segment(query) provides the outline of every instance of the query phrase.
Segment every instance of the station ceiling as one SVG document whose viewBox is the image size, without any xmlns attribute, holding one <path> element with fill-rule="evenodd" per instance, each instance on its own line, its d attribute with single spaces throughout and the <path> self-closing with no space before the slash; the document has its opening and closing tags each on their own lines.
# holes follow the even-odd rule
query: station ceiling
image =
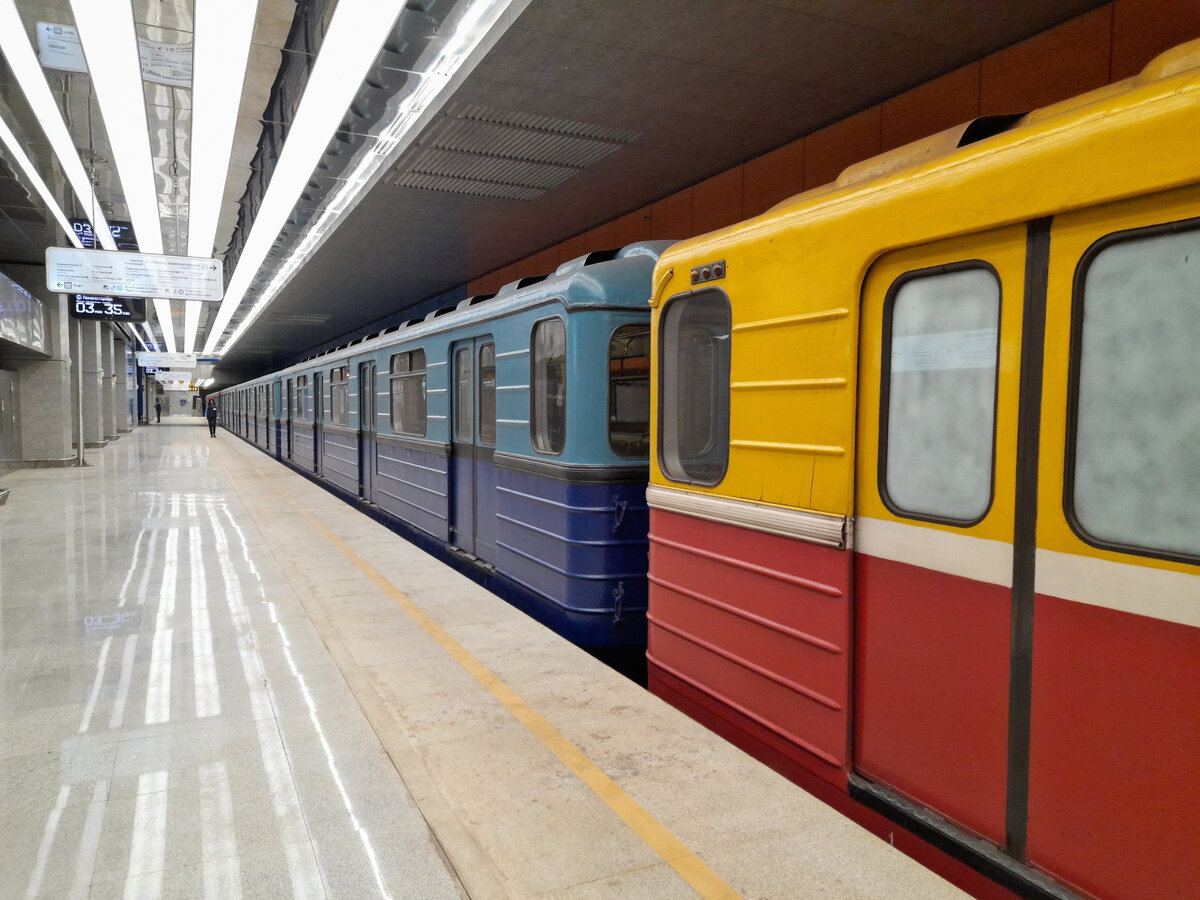
<svg viewBox="0 0 1200 900">
<path fill-rule="evenodd" d="M 221 196 L 214 227 L 193 224 L 192 122 L 203 122 L 200 95 L 170 76 L 143 84 L 162 252 L 198 255 L 188 229 L 208 234 L 230 284 L 246 285 L 242 305 L 204 304 L 190 327 L 183 301 L 167 301 L 151 324 L 153 338 L 177 349 L 221 354 L 223 380 L 252 376 L 386 318 L 425 310 L 433 297 L 680 190 L 1102 4 L 1102 0 L 891 0 L 472 0 L 392 0 L 386 25 L 372 24 L 389 0 L 258 0 L 232 136 L 223 192 L 200 189 L 199 198 Z M 27 51 L 2 31 L 6 8 L 19 14 L 29 49 L 38 50 L 37 23 L 86 27 L 81 7 L 101 0 L 0 0 L 0 115 L 67 217 L 134 221 L 114 143 L 107 131 L 100 77 L 86 72 L 40 67 L 96 196 L 82 200 L 11 58 Z M 7 143 L 0 142 L 0 270 L 35 290 L 46 246 L 67 246 L 65 233 Z M 194 41 L 197 90 L 203 38 L 195 16 L 215 0 L 132 0 L 132 18 L 145 54 Z M 273 182 L 284 194 L 283 162 L 289 139 L 321 116 L 331 121 L 287 200 L 269 197 Z M 326 88 L 319 52 L 352 34 L 341 70 L 351 72 L 354 85 Z M 301 265 L 288 260 L 307 244 L 314 249 Z M 112 16 L 124 16 L 127 2 L 114 0 Z M 254 7 L 250 0 L 227 0 L 230 8 Z M 283 203 L 277 224 L 265 210 Z M 253 313 L 256 301 L 274 291 L 273 299 Z M 473 16 L 489 27 L 468 29 Z"/>
</svg>

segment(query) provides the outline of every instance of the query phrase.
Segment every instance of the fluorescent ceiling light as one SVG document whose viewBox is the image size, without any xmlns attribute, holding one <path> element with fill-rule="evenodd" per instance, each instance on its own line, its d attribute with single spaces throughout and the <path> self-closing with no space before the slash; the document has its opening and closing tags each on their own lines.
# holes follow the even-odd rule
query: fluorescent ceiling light
<svg viewBox="0 0 1200 900">
<path fill-rule="evenodd" d="M 73 244 L 82 249 L 82 245 L 73 227 L 64 214 L 30 159 L 28 157 L 6 122 L 0 117 L 0 140 L 8 149 L 11 156 L 32 184 L 44 203 Z"/>
<path fill-rule="evenodd" d="M 253 307 L 219 351 L 226 354 L 254 320 L 339 223 L 340 219 L 354 206 L 362 191 L 369 186 L 404 138 L 409 137 L 421 119 L 421 114 L 451 83 L 454 75 L 493 30 L 495 25 L 517 0 L 475 0 L 464 10 L 440 51 L 422 74 L 416 89 L 397 106 L 389 123 L 372 139 L 373 143 L 305 233 L 303 241 L 289 255 Z M 243 298 L 250 281 L 295 204 L 302 188 L 341 119 L 339 114 L 316 148 L 308 167 L 282 213 L 274 216 L 268 233 L 258 233 L 264 213 L 295 135 L 291 132 L 244 251 L 228 287 L 218 318 L 207 337 L 206 352 L 214 351 L 224 329 Z M 318 104 L 323 95 L 314 91 L 317 75 L 338 23 L 336 17 L 325 38 L 295 121 L 314 103 L 309 99 L 315 92 Z M 356 79 L 346 99 L 347 106 L 374 60 L 372 55 L 367 66 L 354 67 Z M 262 252 L 247 266 L 247 251 L 256 239 L 263 244 Z M 352 45 L 337 52 L 356 52 Z M 337 13 L 349 2 L 340 0 Z M 528 0 L 518 6 L 523 10 Z"/>
<path fill-rule="evenodd" d="M 375 60 L 406 0 L 340 0 L 327 30 L 278 161 L 214 323 L 207 338 L 205 352 L 212 352 L 289 215 L 354 97 Z"/>
<path fill-rule="evenodd" d="M 106 250 L 117 250 L 105 217 L 98 207 L 90 178 L 84 169 L 76 148 L 44 76 L 42 69 L 27 38 L 25 28 L 13 0 L 0 0 L 0 49 L 13 71 L 30 107 L 36 116 L 84 210 L 89 210 L 95 238 Z"/>
<path fill-rule="evenodd" d="M 190 195 L 189 199 L 188 254 L 195 257 L 211 258 L 232 149 L 238 113 L 256 18 L 257 0 L 207 0 L 196 5 L 194 34 Z M 193 352 L 202 309 L 198 300 L 185 303 L 185 352 Z"/>
<path fill-rule="evenodd" d="M 124 195 L 141 252 L 159 254 L 163 252 L 162 236 L 148 128 L 139 50 L 131 6 L 126 0 L 71 0 L 71 6 L 114 156 Z M 176 350 L 169 300 L 155 297 L 154 306 L 168 351 Z"/>
</svg>

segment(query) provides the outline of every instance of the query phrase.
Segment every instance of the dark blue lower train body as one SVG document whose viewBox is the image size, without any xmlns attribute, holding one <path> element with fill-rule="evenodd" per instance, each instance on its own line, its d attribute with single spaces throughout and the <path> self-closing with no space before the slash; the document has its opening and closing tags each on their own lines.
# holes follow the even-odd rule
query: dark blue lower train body
<svg viewBox="0 0 1200 900">
<path fill-rule="evenodd" d="M 645 648 L 649 516 L 645 501 L 649 423 L 649 274 L 665 243 L 636 245 L 571 261 L 552 275 L 507 286 L 493 298 L 475 298 L 219 394 L 221 420 L 225 427 L 362 508 L 365 512 L 446 561 L 569 640 L 586 648 Z"/>
</svg>

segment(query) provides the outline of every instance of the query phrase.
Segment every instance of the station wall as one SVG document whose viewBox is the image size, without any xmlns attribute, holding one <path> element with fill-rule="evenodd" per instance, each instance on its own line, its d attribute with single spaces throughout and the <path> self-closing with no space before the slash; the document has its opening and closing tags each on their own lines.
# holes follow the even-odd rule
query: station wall
<svg viewBox="0 0 1200 900">
<path fill-rule="evenodd" d="M 787 197 L 832 181 L 849 165 L 980 116 L 1030 111 L 1137 74 L 1157 53 L 1200 36 L 1200 0 L 1114 0 L 1104 6 L 949 73 L 695 185 L 468 283 L 467 296 L 488 293 L 521 277 L 549 272 L 565 261 L 596 249 L 650 239 L 681 239 L 711 231 L 759 214 Z"/>
</svg>

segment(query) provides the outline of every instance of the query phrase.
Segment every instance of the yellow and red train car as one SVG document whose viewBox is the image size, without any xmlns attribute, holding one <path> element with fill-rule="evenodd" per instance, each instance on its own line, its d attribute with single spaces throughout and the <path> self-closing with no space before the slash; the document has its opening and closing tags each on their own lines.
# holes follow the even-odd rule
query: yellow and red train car
<svg viewBox="0 0 1200 900">
<path fill-rule="evenodd" d="M 648 663 L 650 688 L 880 831 L 884 815 L 1020 892 L 1134 898 L 1195 897 L 1200 880 L 1200 403 L 1200 45 L 1200 40 L 1161 55 L 1140 76 L 1021 117 L 980 120 L 853 167 L 834 184 L 794 197 L 755 219 L 675 245 L 655 268 L 652 327 L 655 361 Z"/>
</svg>

